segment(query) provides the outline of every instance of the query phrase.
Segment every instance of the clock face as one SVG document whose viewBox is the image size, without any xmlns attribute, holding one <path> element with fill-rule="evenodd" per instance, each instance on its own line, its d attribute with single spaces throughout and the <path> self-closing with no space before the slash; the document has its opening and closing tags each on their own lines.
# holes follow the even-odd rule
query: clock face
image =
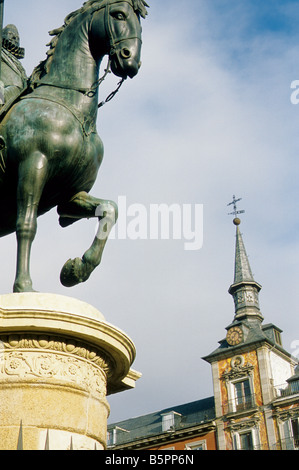
<svg viewBox="0 0 299 470">
<path fill-rule="evenodd" d="M 241 328 L 239 327 L 231 327 L 226 336 L 226 339 L 229 345 L 236 345 L 240 343 L 242 341 L 243 337 L 243 332 Z"/>
</svg>

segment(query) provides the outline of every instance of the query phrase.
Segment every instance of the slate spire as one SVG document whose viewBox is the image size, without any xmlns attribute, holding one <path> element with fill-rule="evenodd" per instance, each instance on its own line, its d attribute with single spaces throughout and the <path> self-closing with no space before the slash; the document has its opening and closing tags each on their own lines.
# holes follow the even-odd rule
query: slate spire
<svg viewBox="0 0 299 470">
<path fill-rule="evenodd" d="M 262 321 L 263 317 L 260 311 L 259 304 L 259 299 L 258 295 L 261 287 L 254 279 L 249 262 L 245 247 L 239 226 L 241 222 L 239 218 L 235 217 L 233 222 L 236 226 L 235 264 L 234 281 L 230 287 L 229 292 L 233 297 L 235 305 L 235 315 L 234 320 L 244 320 L 257 319 Z"/>
<path fill-rule="evenodd" d="M 236 233 L 236 237 L 235 260 L 235 264 L 234 283 L 239 283 L 243 281 L 254 281 L 251 269 L 245 248 L 241 233 L 239 227 L 239 223 L 234 219 L 236 226 L 237 224 Z"/>
</svg>

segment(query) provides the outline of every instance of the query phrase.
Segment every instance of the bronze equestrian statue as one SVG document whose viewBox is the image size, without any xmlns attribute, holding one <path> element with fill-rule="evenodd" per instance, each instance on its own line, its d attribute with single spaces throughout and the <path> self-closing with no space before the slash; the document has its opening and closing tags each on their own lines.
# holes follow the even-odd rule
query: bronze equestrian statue
<svg viewBox="0 0 299 470">
<path fill-rule="evenodd" d="M 103 144 L 96 130 L 98 103 L 99 70 L 103 57 L 108 56 L 112 72 L 123 79 L 137 75 L 140 65 L 141 41 L 140 17 L 145 18 L 147 5 L 144 0 L 88 0 L 77 10 L 67 16 L 62 27 L 50 32 L 53 37 L 45 60 L 36 67 L 23 90 L 13 97 L 13 105 L 4 103 L 0 126 L 0 237 L 16 231 L 17 239 L 17 266 L 13 292 L 29 292 L 33 290 L 30 274 L 30 252 L 37 228 L 37 217 L 56 206 L 59 216 L 59 222 L 62 228 L 82 218 L 99 217 L 99 230 L 92 244 L 82 257 L 67 261 L 61 272 L 61 282 L 68 287 L 87 280 L 93 270 L 101 261 L 102 253 L 110 231 L 117 219 L 117 205 L 113 202 L 93 197 L 89 193 L 95 182 L 103 156 Z M 15 37 L 15 47 L 19 48 L 18 39 Z"/>
</svg>

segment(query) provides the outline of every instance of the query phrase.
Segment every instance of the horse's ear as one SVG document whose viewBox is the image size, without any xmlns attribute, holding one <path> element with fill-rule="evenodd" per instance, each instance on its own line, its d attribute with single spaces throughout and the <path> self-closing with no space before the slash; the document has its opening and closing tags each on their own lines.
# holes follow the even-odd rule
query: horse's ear
<svg viewBox="0 0 299 470">
<path fill-rule="evenodd" d="M 133 6 L 135 10 L 135 11 L 139 13 L 141 17 L 145 19 L 145 18 L 148 13 L 146 8 L 149 8 L 149 5 L 143 0 L 132 0 L 133 2 Z"/>
</svg>

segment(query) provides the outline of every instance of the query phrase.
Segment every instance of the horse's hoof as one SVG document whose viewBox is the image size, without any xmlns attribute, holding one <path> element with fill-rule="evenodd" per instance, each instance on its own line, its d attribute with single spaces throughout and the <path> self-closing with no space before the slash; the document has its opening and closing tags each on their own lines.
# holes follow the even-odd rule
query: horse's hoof
<svg viewBox="0 0 299 470">
<path fill-rule="evenodd" d="M 88 262 L 79 258 L 69 259 L 64 265 L 61 271 L 60 276 L 60 280 L 62 284 L 66 287 L 72 287 L 78 284 L 86 281 L 89 277 L 92 271 L 91 266 Z"/>
<path fill-rule="evenodd" d="M 82 260 L 79 258 L 73 259 L 75 260 L 70 259 L 65 263 L 61 271 L 60 276 L 60 280 L 62 284 L 66 287 L 72 287 L 76 285 L 82 281 L 79 275 L 80 269 L 79 267 L 81 263 L 82 265 Z"/>
</svg>

